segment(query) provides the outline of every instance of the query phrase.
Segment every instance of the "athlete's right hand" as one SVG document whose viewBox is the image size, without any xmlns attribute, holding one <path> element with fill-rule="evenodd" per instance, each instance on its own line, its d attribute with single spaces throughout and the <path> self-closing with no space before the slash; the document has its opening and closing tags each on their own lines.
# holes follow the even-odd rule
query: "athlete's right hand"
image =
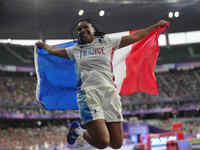
<svg viewBox="0 0 200 150">
<path fill-rule="evenodd" d="M 35 45 L 39 48 L 45 48 L 45 43 L 40 41 L 36 42 Z"/>
</svg>

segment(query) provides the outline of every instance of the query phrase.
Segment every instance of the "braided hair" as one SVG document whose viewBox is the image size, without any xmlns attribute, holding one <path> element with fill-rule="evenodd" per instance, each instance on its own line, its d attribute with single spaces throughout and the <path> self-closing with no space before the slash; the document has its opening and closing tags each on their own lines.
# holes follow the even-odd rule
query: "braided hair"
<svg viewBox="0 0 200 150">
<path fill-rule="evenodd" d="M 80 37 L 77 30 L 77 27 L 80 22 L 86 22 L 92 25 L 92 26 L 95 30 L 94 35 L 96 38 L 104 38 L 104 36 L 106 33 L 100 31 L 96 24 L 97 23 L 93 20 L 88 18 L 84 19 L 80 19 L 74 23 L 74 24 L 71 31 L 72 31 L 71 34 L 73 38 L 73 40 L 77 40 L 76 39 L 78 40 L 78 44 L 81 44 L 79 45 L 83 44 L 81 40 L 80 41 Z"/>
</svg>

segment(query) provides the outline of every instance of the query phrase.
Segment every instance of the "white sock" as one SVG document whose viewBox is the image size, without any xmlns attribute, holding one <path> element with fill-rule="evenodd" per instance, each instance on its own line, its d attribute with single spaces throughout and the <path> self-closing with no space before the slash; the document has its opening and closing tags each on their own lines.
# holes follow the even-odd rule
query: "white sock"
<svg viewBox="0 0 200 150">
<path fill-rule="evenodd" d="M 76 134 L 80 135 L 78 136 L 83 136 L 83 135 L 86 130 L 80 127 L 79 127 L 75 129 Z"/>
</svg>

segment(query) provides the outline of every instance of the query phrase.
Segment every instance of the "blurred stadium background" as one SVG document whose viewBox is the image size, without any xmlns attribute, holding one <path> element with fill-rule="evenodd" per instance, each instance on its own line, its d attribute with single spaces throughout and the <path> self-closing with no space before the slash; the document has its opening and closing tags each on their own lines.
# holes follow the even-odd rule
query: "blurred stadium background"
<svg viewBox="0 0 200 150">
<path fill-rule="evenodd" d="M 156 69 L 156 77 L 158 82 L 160 94 L 158 96 L 154 96 L 143 93 L 137 93 L 122 97 L 123 109 L 125 120 L 125 141 L 122 149 L 132 150 L 138 144 L 143 143 L 148 149 L 148 136 L 152 134 L 157 134 L 177 130 L 174 126 L 179 125 L 178 130 L 184 133 L 184 138 L 189 141 L 200 138 L 200 30 L 200 1 L 198 0 L 86 0 L 4 0 L 0 0 L 0 94 L 0 150 L 45 150 L 49 149 L 53 150 L 72 149 L 94 149 L 86 144 L 83 139 L 79 139 L 75 146 L 71 147 L 66 143 L 66 134 L 71 121 L 80 119 L 78 112 L 72 111 L 50 111 L 44 110 L 40 104 L 36 101 L 35 92 L 37 79 L 35 73 L 33 58 L 34 43 L 42 36 L 50 44 L 55 44 L 64 42 L 72 39 L 71 30 L 75 21 L 80 18 L 94 18 L 101 30 L 107 33 L 121 32 L 145 27 L 161 19 L 165 19 L 171 22 L 171 26 L 161 36 L 159 40 L 160 48 L 160 53 Z M 152 150 L 165 150 L 166 148 L 152 148 Z M 141 127 L 139 130 L 138 125 Z"/>
</svg>

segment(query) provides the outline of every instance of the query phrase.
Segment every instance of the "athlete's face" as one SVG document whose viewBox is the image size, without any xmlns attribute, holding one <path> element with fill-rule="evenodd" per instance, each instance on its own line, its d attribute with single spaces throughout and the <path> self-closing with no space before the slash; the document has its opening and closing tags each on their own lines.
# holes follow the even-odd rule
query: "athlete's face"
<svg viewBox="0 0 200 150">
<path fill-rule="evenodd" d="M 83 44 L 91 43 L 94 39 L 94 35 L 95 31 L 94 27 L 89 23 L 85 21 L 83 21 L 79 23 L 77 29 L 77 30 L 79 34 L 80 39 Z"/>
</svg>

